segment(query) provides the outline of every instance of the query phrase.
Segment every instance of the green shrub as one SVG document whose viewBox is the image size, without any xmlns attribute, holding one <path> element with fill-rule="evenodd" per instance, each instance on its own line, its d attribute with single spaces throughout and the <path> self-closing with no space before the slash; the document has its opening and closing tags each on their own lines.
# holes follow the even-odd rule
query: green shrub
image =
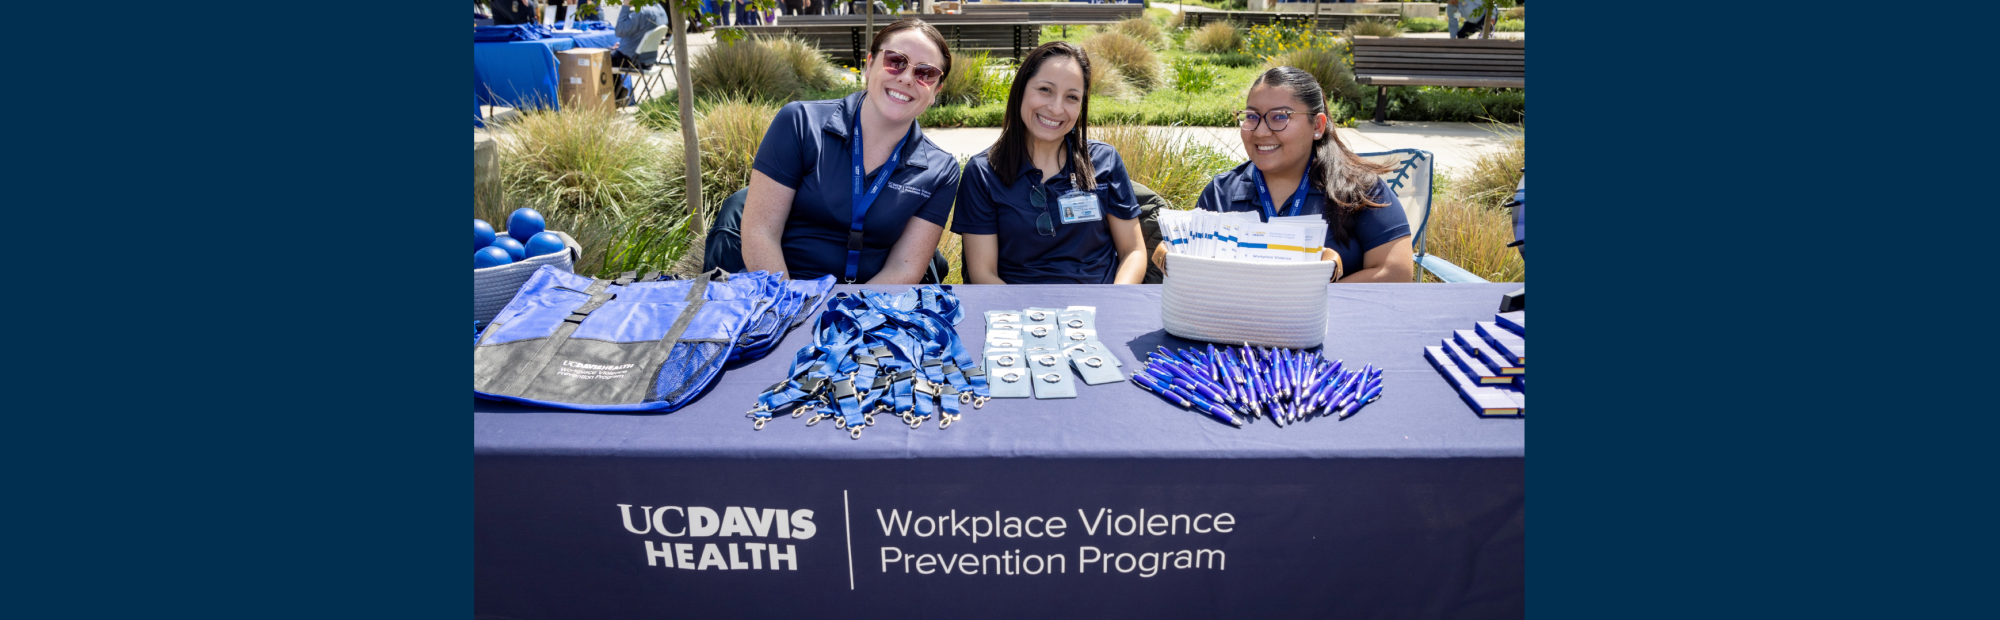
<svg viewBox="0 0 2000 620">
<path fill-rule="evenodd" d="M 1195 59 L 1217 67 L 1239 68 L 1258 67 L 1264 62 L 1261 58 L 1244 53 L 1230 52 L 1232 53 L 1214 54 L 1188 53 L 1185 57 Z"/>
<path fill-rule="evenodd" d="M 1387 21 L 1361 20 L 1350 23 L 1341 33 L 1349 37 L 1358 36 L 1397 37 L 1403 33 L 1402 28 L 1396 24 Z"/>
<path fill-rule="evenodd" d="M 1208 23 L 1188 36 L 1188 47 L 1194 51 L 1208 53 L 1225 53 L 1234 52 L 1242 46 L 1242 36 L 1234 25 L 1224 22 Z"/>
<path fill-rule="evenodd" d="M 1444 31 L 1449 25 L 1443 20 L 1423 17 L 1413 17 L 1402 20 L 1401 26 L 1406 32 L 1427 33 Z"/>
<path fill-rule="evenodd" d="M 926 128 L 959 127 L 999 127 L 1003 125 L 1006 102 L 1004 97 L 985 102 L 978 106 L 954 105 L 932 105 L 919 119 L 919 124 Z"/>
<path fill-rule="evenodd" d="M 1163 49 L 1167 38 L 1153 21 L 1144 17 L 1125 19 L 1114 26 L 1113 30 L 1126 35 L 1154 49 Z"/>
<path fill-rule="evenodd" d="M 1421 86 L 1389 88 L 1389 119 L 1396 120 L 1442 122 L 1486 122 L 1519 123 L 1524 122 L 1525 108 L 1525 91 L 1520 89 L 1459 88 L 1454 87 Z M 1364 117 L 1373 117 L 1374 96 L 1364 97 L 1357 115 Z"/>
<path fill-rule="evenodd" d="M 497 145 L 502 195 L 475 202 L 476 217 L 501 222 L 515 208 L 526 206 L 542 211 L 550 230 L 563 231 L 577 240 L 585 251 L 575 271 L 587 274 L 604 274 L 639 268 L 666 269 L 686 253 L 687 217 L 682 196 L 684 168 L 678 136 L 660 136 L 608 113 L 574 108 L 531 113 L 512 123 Z"/>
<path fill-rule="evenodd" d="M 1494 30 L 1501 32 L 1524 32 L 1525 24 L 1523 20 L 1513 19 L 1503 19 L 1495 24 Z"/>
<path fill-rule="evenodd" d="M 1106 125 L 1092 128 L 1090 137 L 1110 144 L 1117 150 L 1132 180 L 1158 192 L 1174 209 L 1192 209 L 1201 192 L 1215 175 L 1240 163 L 1241 153 L 1231 153 L 1197 142 L 1183 134 L 1148 127 L 1127 125 Z"/>
<path fill-rule="evenodd" d="M 1332 48 L 1346 43 L 1337 33 L 1324 33 L 1296 28 L 1282 27 L 1272 24 L 1251 27 L 1243 31 L 1243 39 L 1242 48 L 1245 53 L 1260 58 L 1264 58 L 1299 49 L 1315 47 Z"/>
<path fill-rule="evenodd" d="M 1157 54 L 1144 43 L 1121 32 L 1112 31 L 1094 35 L 1085 41 L 1084 46 L 1092 58 L 1095 68 L 1107 66 L 1115 67 L 1125 80 L 1142 93 L 1153 90 L 1161 83 L 1161 69 Z"/>
<path fill-rule="evenodd" d="M 1215 88 L 1221 72 L 1198 59 L 1183 57 L 1174 61 L 1172 68 L 1172 81 L 1175 89 L 1189 93 L 1199 93 Z"/>
<path fill-rule="evenodd" d="M 1333 113 L 1332 104 L 1337 101 L 1358 104 L 1362 96 L 1362 89 L 1354 80 L 1351 65 L 1342 57 L 1341 50 L 1313 47 L 1288 52 L 1272 57 L 1266 65 L 1266 69 L 1281 66 L 1295 67 L 1310 73 L 1323 89 L 1329 102 L 1329 117 L 1336 119 L 1341 117 Z"/>
<path fill-rule="evenodd" d="M 1508 20 L 1525 20 L 1525 6 L 1517 6 L 1505 10 L 1503 14 L 1503 21 Z"/>
<path fill-rule="evenodd" d="M 690 72 L 695 91 L 705 97 L 730 97 L 777 102 L 791 101 L 802 91 L 796 67 L 784 54 L 755 40 L 745 39 L 734 42 L 715 42 L 695 56 Z"/>
<path fill-rule="evenodd" d="M 761 39 L 759 43 L 775 51 L 791 66 L 799 84 L 804 89 L 810 91 L 821 91 L 835 88 L 841 81 L 834 66 L 817 47 L 794 36 L 785 36 Z"/>
<path fill-rule="evenodd" d="M 936 104 L 959 104 L 976 106 L 985 101 L 992 90 L 992 84 L 998 80 L 987 68 L 991 57 L 986 51 L 971 52 L 955 52 L 953 58 L 953 70 L 938 87 Z"/>
</svg>

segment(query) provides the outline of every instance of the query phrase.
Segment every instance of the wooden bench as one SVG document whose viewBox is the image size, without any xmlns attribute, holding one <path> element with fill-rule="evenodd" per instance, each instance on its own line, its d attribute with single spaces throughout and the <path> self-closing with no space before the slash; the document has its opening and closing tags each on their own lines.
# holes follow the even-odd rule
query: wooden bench
<svg viewBox="0 0 2000 620">
<path fill-rule="evenodd" d="M 1386 124 L 1386 87 L 1391 86 L 1439 86 L 1505 88 L 1525 88 L 1525 40 L 1503 40 L 1354 37 L 1353 55 L 1355 82 L 1379 87 L 1373 123 Z"/>
<path fill-rule="evenodd" d="M 1275 25 L 1294 28 L 1303 28 L 1308 21 L 1315 23 L 1315 31 L 1341 31 L 1352 23 L 1360 21 L 1376 21 L 1394 23 L 1400 20 L 1400 15 L 1389 14 L 1322 13 L 1318 20 L 1313 20 L 1311 13 L 1293 13 L 1238 11 L 1197 12 L 1189 10 L 1182 21 L 1182 28 L 1199 28 L 1208 23 L 1227 21 L 1242 26 Z"/>
<path fill-rule="evenodd" d="M 1038 45 L 1042 26 L 1028 20 L 1026 13 L 991 13 L 979 15 L 924 15 L 924 20 L 938 29 L 954 52 L 984 51 L 995 55 L 1008 54 L 1017 59 Z M 838 63 L 857 67 L 863 64 L 872 34 L 866 32 L 865 17 L 856 15 L 832 16 L 786 16 L 773 25 L 731 27 L 751 36 L 795 36 L 817 47 Z M 895 21 L 895 16 L 877 16 L 874 27 L 878 30 Z"/>
<path fill-rule="evenodd" d="M 1005 3 L 968 3 L 961 5 L 962 14 L 977 16 L 998 13 L 1027 12 L 1029 21 L 1042 25 L 1079 25 L 1112 24 L 1129 19 L 1143 16 L 1144 5 L 1135 4 L 1098 4 L 1009 2 Z"/>
</svg>

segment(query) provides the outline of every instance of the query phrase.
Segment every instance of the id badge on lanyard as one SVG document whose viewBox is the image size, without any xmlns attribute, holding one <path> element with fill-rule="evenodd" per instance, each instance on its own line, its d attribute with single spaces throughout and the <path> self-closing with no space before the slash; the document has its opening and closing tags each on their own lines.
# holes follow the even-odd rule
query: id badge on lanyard
<svg viewBox="0 0 2000 620">
<path fill-rule="evenodd" d="M 1059 197 L 1059 206 L 1061 222 L 1065 224 L 1098 221 L 1102 219 L 1101 207 L 1098 197 L 1093 193 L 1077 190 L 1073 190 Z"/>
</svg>

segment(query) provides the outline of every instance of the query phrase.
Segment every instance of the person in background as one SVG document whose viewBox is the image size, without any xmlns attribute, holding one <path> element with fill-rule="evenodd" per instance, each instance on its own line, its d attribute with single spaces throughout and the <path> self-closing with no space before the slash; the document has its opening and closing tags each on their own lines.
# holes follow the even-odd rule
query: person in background
<svg viewBox="0 0 2000 620">
<path fill-rule="evenodd" d="M 965 282 L 974 284 L 1138 284 L 1146 277 L 1145 248 L 1138 202 L 1120 155 L 1109 144 L 1086 139 L 1091 62 L 1087 52 L 1064 41 L 1042 44 L 1024 57 L 1011 87 L 1000 137 L 993 146 L 969 160 L 959 190 L 953 230 L 964 237 Z"/>
<path fill-rule="evenodd" d="M 947 40 L 934 27 L 918 19 L 902 19 L 885 26 L 874 36 L 863 72 L 865 90 L 840 99 L 788 103 L 778 112 L 758 149 L 748 189 L 724 201 L 709 241 L 704 263 L 731 271 L 758 270 L 789 273 L 793 279 L 808 280 L 831 274 L 844 283 L 915 284 L 926 278 L 960 183 L 960 170 L 955 157 L 924 136 L 916 121 L 936 100 L 937 90 L 952 68 Z M 716 237 L 736 225 L 728 220 L 732 208 L 740 209 L 740 240 Z M 735 241 L 740 241 L 740 260 L 730 256 Z"/>
<path fill-rule="evenodd" d="M 649 4 L 635 10 L 627 3 L 621 11 L 613 32 L 620 38 L 611 55 L 612 66 L 640 70 L 644 70 L 659 61 L 658 52 L 639 54 L 637 50 L 646 34 L 668 22 L 669 16 L 659 3 Z M 617 100 L 623 101 L 630 95 L 624 79 L 614 80 Z M 666 49 L 667 40 L 663 38 L 660 49 Z"/>
<path fill-rule="evenodd" d="M 493 25 L 511 25 L 535 23 L 539 22 L 540 5 L 533 0 L 493 0 L 489 7 L 492 10 Z"/>
<path fill-rule="evenodd" d="M 1487 18 L 1482 12 L 1486 9 L 1488 0 L 1450 0 L 1448 10 L 1450 21 L 1447 28 L 1453 32 L 1452 37 L 1463 39 L 1480 32 L 1484 25 Z M 1458 25 L 1462 18 L 1463 26 Z"/>
<path fill-rule="evenodd" d="M 1346 147 L 1329 124 L 1324 92 L 1309 72 L 1288 66 L 1267 70 L 1252 82 L 1240 120 L 1241 136 L 1250 161 L 1216 176 L 1200 195 L 1196 207 L 1215 212 L 1255 211 L 1264 222 L 1273 216 L 1320 215 L 1329 227 L 1320 260 L 1335 262 L 1332 282 L 1411 282 L 1415 270 L 1411 228 L 1398 198 L 1378 176 L 1388 169 L 1358 157 Z M 1166 243 L 1154 252 L 1154 262 L 1164 268 Z"/>
</svg>

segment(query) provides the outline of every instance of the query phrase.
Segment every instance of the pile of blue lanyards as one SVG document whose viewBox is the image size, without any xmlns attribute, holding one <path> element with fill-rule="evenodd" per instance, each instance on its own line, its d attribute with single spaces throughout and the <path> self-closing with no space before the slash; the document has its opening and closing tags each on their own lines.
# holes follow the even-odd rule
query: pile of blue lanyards
<svg viewBox="0 0 2000 620">
<path fill-rule="evenodd" d="M 1317 354 L 1278 348 L 1226 347 L 1219 350 L 1211 343 L 1205 353 L 1190 348 L 1174 352 L 1163 347 L 1150 355 L 1147 365 L 1131 377 L 1133 382 L 1177 405 L 1191 407 L 1237 427 L 1263 414 L 1282 427 L 1330 414 L 1345 419 L 1382 395 L 1381 369 L 1368 365 L 1358 370 L 1345 367 L 1343 359 L 1329 362 Z"/>
<path fill-rule="evenodd" d="M 775 414 L 790 408 L 793 418 L 812 412 L 808 427 L 828 419 L 858 441 L 863 429 L 874 424 L 875 413 L 897 413 L 913 430 L 935 416 L 943 430 L 961 417 L 960 404 L 982 407 L 991 396 L 985 375 L 978 362 L 965 351 L 954 328 L 964 315 L 950 286 L 928 285 L 898 295 L 864 290 L 855 295 L 835 294 L 813 323 L 814 342 L 797 351 L 788 379 L 768 388 L 746 415 L 754 419 L 753 427 L 760 431 Z"/>
</svg>

